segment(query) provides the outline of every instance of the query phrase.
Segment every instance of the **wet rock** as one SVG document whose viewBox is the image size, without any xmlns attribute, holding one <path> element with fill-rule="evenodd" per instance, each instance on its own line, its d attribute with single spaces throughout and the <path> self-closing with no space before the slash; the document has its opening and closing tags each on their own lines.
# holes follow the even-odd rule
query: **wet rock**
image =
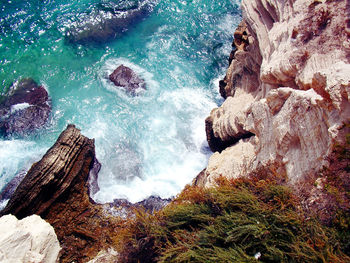
<svg viewBox="0 0 350 263">
<path fill-rule="evenodd" d="M 48 94 L 46 90 L 43 86 L 39 86 L 33 79 L 27 78 L 15 83 L 10 89 L 10 93 L 9 94 L 0 105 L 0 131 L 5 137 L 11 135 L 18 135 L 22 136 L 40 128 L 45 125 L 49 117 L 51 110 L 51 106 Z"/>
<path fill-rule="evenodd" d="M 38 214 L 53 226 L 62 247 L 60 262 L 85 262 L 95 257 L 99 251 L 113 247 L 119 220 L 106 214 L 102 206 L 94 203 L 89 197 L 89 175 L 96 162 L 94 141 L 82 135 L 74 125 L 69 125 L 66 130 L 62 132 L 55 144 L 50 148 L 41 160 L 33 165 L 17 189 L 1 214 L 13 214 L 20 218 L 33 214 Z"/>
<path fill-rule="evenodd" d="M 153 9 L 153 3 L 150 1 L 143 1 L 139 4 L 135 3 L 131 4 L 122 4 L 127 1 L 122 1 L 118 3 L 103 4 L 99 6 L 99 10 L 90 14 L 79 21 L 77 23 L 67 30 L 66 37 L 69 43 L 88 44 L 99 44 L 107 42 L 119 37 L 130 28 L 130 26 L 138 22 L 151 13 Z"/>
<path fill-rule="evenodd" d="M 92 196 L 97 193 L 100 189 L 98 185 L 98 174 L 101 168 L 101 165 L 95 156 L 94 160 L 93 165 L 90 171 L 89 176 L 89 181 L 88 179 L 89 187 L 89 195 Z"/>
<path fill-rule="evenodd" d="M 19 173 L 5 186 L 5 188 L 1 191 L 0 196 L 0 204 L 6 200 L 9 200 L 17 188 L 18 186 L 24 178 L 27 172 L 23 171 Z M 1 206 L 0 209 L 1 211 Z"/>
<path fill-rule="evenodd" d="M 137 203 L 136 205 L 144 208 L 145 210 L 146 211 L 152 213 L 160 210 L 171 202 L 171 200 L 170 198 L 164 199 L 157 196 L 151 196 L 146 199 Z"/>
<path fill-rule="evenodd" d="M 135 216 L 135 209 L 141 209 L 147 212 L 152 213 L 160 210 L 171 202 L 171 198 L 164 199 L 160 197 L 156 196 L 151 196 L 141 201 L 136 203 L 132 203 L 126 199 L 121 198 L 119 199 L 114 199 L 112 203 L 107 203 L 103 205 L 105 212 L 111 215 L 125 219 L 132 218 Z"/>
<path fill-rule="evenodd" d="M 51 226 L 37 215 L 33 215 L 17 221 L 17 218 L 12 215 L 7 215 L 0 218 L 0 262 L 22 262 L 41 263 L 39 262 L 53 263 L 58 262 L 58 258 L 60 247 L 57 237 L 52 226 Z"/>
<path fill-rule="evenodd" d="M 138 76 L 137 75 L 133 70 L 123 65 L 119 65 L 109 76 L 109 79 L 117 86 L 125 88 L 126 91 L 132 95 L 136 95 L 137 90 L 146 88 L 145 81 Z"/>
</svg>

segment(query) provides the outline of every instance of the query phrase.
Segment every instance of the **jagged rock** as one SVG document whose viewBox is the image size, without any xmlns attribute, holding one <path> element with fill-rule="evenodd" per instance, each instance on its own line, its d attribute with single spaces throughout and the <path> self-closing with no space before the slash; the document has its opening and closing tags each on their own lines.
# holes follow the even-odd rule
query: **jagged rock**
<svg viewBox="0 0 350 263">
<path fill-rule="evenodd" d="M 18 186 L 24 178 L 27 172 L 23 171 L 21 172 L 20 172 L 9 182 L 1 192 L 0 195 L 0 212 L 2 209 L 1 204 L 6 201 L 9 200 L 17 188 Z"/>
<path fill-rule="evenodd" d="M 83 174 L 87 177 L 92 163 L 94 159 L 94 141 L 87 138 L 81 135 L 74 125 L 69 125 L 65 131 L 61 134 L 56 142 L 48 151 L 41 160 L 33 165 L 18 187 L 2 213 L 9 213 L 13 214 L 19 218 L 23 218 L 32 214 L 44 214 L 53 203 L 57 199 L 68 190 L 74 184 L 77 177 Z"/>
<path fill-rule="evenodd" d="M 20 218 L 33 214 L 37 214 L 41 216 L 52 225 L 63 248 L 60 257 L 60 262 L 85 262 L 95 257 L 98 252 L 113 246 L 119 219 L 112 217 L 106 213 L 102 205 L 94 204 L 88 196 L 89 184 L 88 180 L 89 174 L 95 162 L 95 154 L 94 141 L 82 135 L 74 125 L 68 125 L 67 129 L 63 131 L 56 142 L 47 152 L 40 161 L 34 164 L 18 187 L 5 208 L 0 214 L 14 214 Z"/>
<path fill-rule="evenodd" d="M 123 2 L 117 3 L 113 3 L 113 5 L 106 6 L 97 11 L 85 16 L 68 29 L 66 33 L 66 39 L 71 43 L 88 44 L 92 44 L 96 43 L 99 44 L 107 42 L 119 37 L 133 25 L 148 15 L 152 12 L 154 3 L 152 1 L 146 0 L 137 5 L 131 4 L 123 5 Z"/>
<path fill-rule="evenodd" d="M 38 129 L 45 125 L 49 117 L 51 110 L 50 102 L 47 91 L 43 86 L 39 86 L 33 79 L 27 78 L 29 79 L 23 79 L 13 85 L 10 89 L 9 95 L 5 99 L 0 106 L 0 132 L 5 136 L 14 134 L 19 135 L 23 135 Z"/>
<path fill-rule="evenodd" d="M 90 170 L 88 182 L 89 186 L 89 196 L 92 196 L 97 193 L 100 189 L 98 183 L 98 174 L 101 168 L 101 165 L 95 156 L 92 168 Z"/>
<path fill-rule="evenodd" d="M 5 215 L 0 218 L 0 261 L 4 263 L 17 262 L 24 262 L 39 263 L 43 262 L 48 263 L 53 263 L 58 262 L 58 258 L 60 247 L 57 237 L 52 226 L 36 215 L 30 216 L 18 221 L 14 215 Z"/>
<path fill-rule="evenodd" d="M 146 210 L 145 211 L 152 213 L 160 210 L 171 202 L 171 199 L 168 198 L 166 199 L 161 198 L 157 196 L 151 196 L 141 201 L 136 204 L 136 207 L 142 207 Z"/>
<path fill-rule="evenodd" d="M 246 27 L 243 32 L 241 27 L 238 37 L 243 39 L 242 48 L 238 45 L 226 74 L 225 83 L 221 83 L 223 94 L 227 98 L 221 107 L 212 111 L 210 115 L 211 128 L 209 132 L 217 141 L 225 143 L 244 133 L 250 133 L 256 135 L 250 139 L 231 146 L 225 150 L 212 156 L 207 167 L 204 184 L 213 182 L 214 177 L 221 175 L 229 177 L 235 177 L 270 163 L 277 163 L 285 170 L 291 182 L 295 182 L 305 175 L 316 171 L 327 163 L 327 157 L 335 142 L 340 139 L 339 130 L 343 123 L 350 118 L 350 60 L 349 23 L 349 13 L 346 1 L 315 1 L 311 2 L 302 0 L 283 1 L 260 0 L 256 1 L 242 0 L 243 18 Z M 228 169 L 245 162 L 244 169 Z"/>
<path fill-rule="evenodd" d="M 256 74 L 252 74 L 252 69 L 254 69 L 257 74 L 260 69 L 258 63 L 259 61 L 253 60 L 257 58 L 250 57 L 248 50 L 249 46 L 249 39 L 251 39 L 249 31 L 245 22 L 243 20 L 237 28 L 234 34 L 234 39 L 232 43 L 232 50 L 229 59 L 229 65 L 232 69 L 227 71 L 227 74 L 224 79 L 219 82 L 219 89 L 221 96 L 225 99 L 230 96 L 234 96 L 235 88 L 242 85 L 255 85 L 259 82 L 256 78 Z M 244 63 L 239 62 L 237 58 L 240 58 Z M 244 57 L 248 58 L 243 60 Z M 231 65 L 233 61 L 233 65 Z"/>
<path fill-rule="evenodd" d="M 146 88 L 145 81 L 138 76 L 137 75 L 133 70 L 123 65 L 119 65 L 109 76 L 109 78 L 116 86 L 125 88 L 125 90 L 129 93 L 133 95 L 135 95 L 138 89 L 144 89 Z"/>
<path fill-rule="evenodd" d="M 171 202 L 171 199 L 167 198 L 168 199 L 164 199 L 158 196 L 151 196 L 141 201 L 136 203 L 132 203 L 125 199 L 115 199 L 112 203 L 106 204 L 111 208 L 115 208 L 119 209 L 124 208 L 122 209 L 130 210 L 130 212 L 132 212 L 134 208 L 142 208 L 146 211 L 150 213 L 161 210 L 164 207 Z"/>
</svg>

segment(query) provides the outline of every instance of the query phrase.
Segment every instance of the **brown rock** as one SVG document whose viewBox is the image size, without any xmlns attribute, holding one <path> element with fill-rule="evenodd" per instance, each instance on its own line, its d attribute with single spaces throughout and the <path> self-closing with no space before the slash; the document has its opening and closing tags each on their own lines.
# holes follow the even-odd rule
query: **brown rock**
<svg viewBox="0 0 350 263">
<path fill-rule="evenodd" d="M 53 145 L 39 162 L 34 164 L 28 172 L 26 176 L 17 188 L 12 197 L 3 211 L 3 213 L 11 213 L 19 218 L 23 218 L 32 214 L 37 214 L 41 215 L 45 213 L 48 208 L 63 194 L 72 187 L 79 176 L 83 176 L 86 181 L 91 164 L 94 159 L 94 141 L 82 136 L 79 131 L 74 125 L 69 125 L 65 131 L 60 135 L 56 143 Z"/>
<path fill-rule="evenodd" d="M 136 95 L 137 90 L 140 89 L 145 89 L 146 87 L 144 80 L 137 76 L 135 72 L 131 69 L 123 65 L 121 65 L 115 69 L 113 73 L 109 75 L 109 79 L 117 86 L 123 87 L 126 91 L 132 95 Z"/>
<path fill-rule="evenodd" d="M 53 226 L 62 247 L 60 262 L 85 262 L 96 256 L 99 251 L 113 247 L 119 221 L 106 213 L 102 205 L 94 204 L 90 199 L 88 193 L 88 181 L 89 173 L 95 162 L 95 154 L 94 141 L 82 135 L 74 125 L 69 125 L 66 130 L 62 132 L 57 141 L 48 151 L 40 161 L 34 164 L 18 187 L 2 213 L 6 214 L 10 213 L 22 218 L 32 214 L 38 214 Z"/>
</svg>

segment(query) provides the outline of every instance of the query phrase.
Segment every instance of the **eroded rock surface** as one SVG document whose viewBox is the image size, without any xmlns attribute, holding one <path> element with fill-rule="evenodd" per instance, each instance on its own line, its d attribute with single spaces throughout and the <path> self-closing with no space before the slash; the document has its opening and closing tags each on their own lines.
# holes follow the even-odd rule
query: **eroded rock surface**
<svg viewBox="0 0 350 263">
<path fill-rule="evenodd" d="M 4 263 L 16 262 L 47 263 L 53 263 L 58 262 L 58 258 L 60 247 L 57 237 L 52 226 L 36 215 L 29 216 L 19 221 L 14 215 L 5 215 L 0 218 L 0 261 Z"/>
<path fill-rule="evenodd" d="M 33 79 L 29 78 L 27 79 L 23 79 L 17 82 L 11 87 L 8 95 L 0 105 L 0 131 L 4 136 L 15 135 L 23 135 L 43 127 L 46 123 L 49 117 L 51 110 L 51 103 L 47 91 L 43 86 L 39 86 Z"/>
<path fill-rule="evenodd" d="M 53 226 L 62 247 L 60 262 L 85 262 L 94 257 L 100 251 L 114 246 L 115 231 L 118 220 L 106 213 L 101 205 L 94 204 L 89 197 L 88 193 L 89 189 L 89 173 L 96 164 L 95 157 L 94 141 L 82 135 L 74 125 L 69 125 L 66 130 L 62 132 L 55 144 L 50 148 L 41 160 L 33 165 L 12 196 L 2 214 L 13 214 L 21 218 L 37 213 Z"/>
<path fill-rule="evenodd" d="M 227 98 L 221 107 L 213 110 L 207 120 L 211 124 L 207 132 L 207 137 L 221 147 L 210 146 L 214 150 L 223 152 L 214 154 L 209 161 L 209 165 L 201 177 L 204 185 L 210 183 L 217 176 L 235 177 L 270 163 L 277 163 L 286 170 L 288 176 L 293 183 L 304 175 L 318 170 L 324 165 L 332 147 L 339 138 L 339 130 L 343 123 L 350 119 L 350 54 L 350 15 L 348 1 L 327 1 L 283 0 L 279 1 L 263 0 L 254 1 L 242 0 L 243 22 L 236 31 L 234 44 L 235 50 L 232 54 L 232 60 L 225 78 L 220 85 L 222 95 Z M 248 140 L 243 140 L 242 135 L 249 133 L 255 135 Z M 233 140 L 242 138 L 238 144 L 232 145 Z"/>
<path fill-rule="evenodd" d="M 144 89 L 146 88 L 145 81 L 138 76 L 132 69 L 123 65 L 119 65 L 109 76 L 109 78 L 116 86 L 120 87 L 123 87 L 128 93 L 132 95 L 136 95 L 136 94 L 139 89 Z"/>
</svg>

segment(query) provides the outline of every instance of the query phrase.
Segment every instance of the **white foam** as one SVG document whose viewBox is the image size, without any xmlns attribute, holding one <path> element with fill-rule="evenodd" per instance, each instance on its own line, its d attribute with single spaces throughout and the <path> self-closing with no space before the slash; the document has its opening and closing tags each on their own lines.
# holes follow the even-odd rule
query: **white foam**
<svg viewBox="0 0 350 263">
<path fill-rule="evenodd" d="M 126 154 L 125 158 L 111 157 L 109 153 L 103 153 L 104 162 L 108 164 L 102 167 L 99 177 L 100 190 L 93 198 L 99 203 L 111 202 L 117 198 L 125 198 L 132 202 L 138 202 L 152 195 L 157 195 L 163 198 L 167 198 L 175 195 L 180 192 L 185 185 L 191 182 L 195 175 L 199 173 L 206 165 L 208 156 L 200 151 L 206 141 L 204 125 L 204 120 L 211 108 L 215 106 L 208 93 L 202 89 L 182 88 L 174 91 L 165 91 L 158 99 L 156 104 L 164 107 L 159 111 L 155 111 L 148 118 L 149 129 L 143 131 L 142 139 L 137 146 L 138 150 L 129 148 L 117 153 L 121 155 Z M 135 174 L 136 170 L 141 174 Z"/>
<path fill-rule="evenodd" d="M 20 110 L 23 110 L 31 106 L 30 104 L 26 103 L 21 103 L 13 105 L 11 107 L 11 113 L 13 113 Z"/>
<path fill-rule="evenodd" d="M 18 140 L 0 140 L 0 190 L 16 175 L 18 171 L 23 170 L 28 170 L 35 161 L 39 160 L 42 154 L 45 150 L 38 147 L 35 142 L 30 141 Z"/>
</svg>

